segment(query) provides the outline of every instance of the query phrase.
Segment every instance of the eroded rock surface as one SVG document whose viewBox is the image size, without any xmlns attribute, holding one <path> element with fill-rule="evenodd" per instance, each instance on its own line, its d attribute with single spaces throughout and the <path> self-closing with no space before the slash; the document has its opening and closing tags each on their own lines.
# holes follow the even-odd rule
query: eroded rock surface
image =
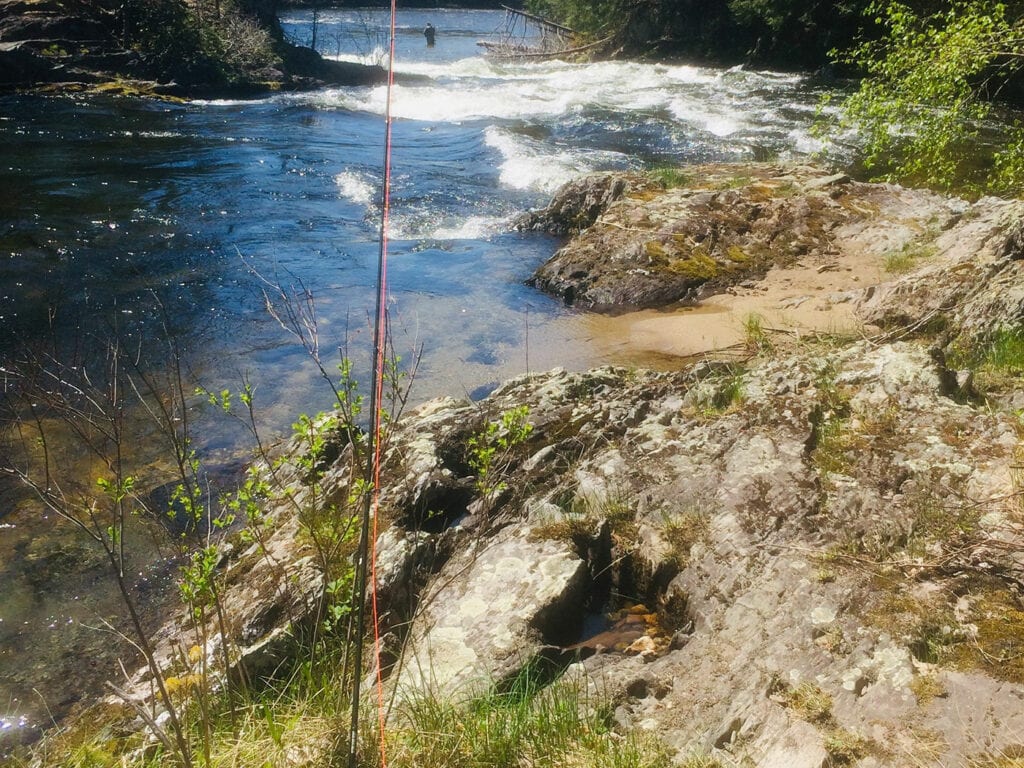
<svg viewBox="0 0 1024 768">
<path fill-rule="evenodd" d="M 994 765 L 1019 749 L 1024 731 L 1024 521 L 1021 424 L 1016 396 L 983 398 L 969 370 L 956 370 L 957 346 L 980 348 L 1003 330 L 1021 327 L 1024 278 L 1020 273 L 1020 204 L 986 199 L 973 204 L 885 186 L 854 185 L 841 177 L 799 173 L 753 181 L 739 195 L 737 219 L 749 223 L 707 243 L 736 243 L 759 226 L 749 207 L 761 186 L 774 186 L 763 207 L 768 220 L 794 226 L 779 247 L 797 260 L 840 259 L 844 253 L 909 253 L 910 266 L 854 293 L 860 309 L 885 332 L 870 339 L 817 338 L 754 350 L 744 362 L 705 360 L 663 373 L 607 367 L 580 374 L 559 370 L 509 381 L 480 403 L 443 398 L 420 406 L 393 428 L 382 491 L 382 516 L 393 523 L 377 541 L 386 684 L 401 699 L 429 692 L 465 700 L 506 682 L 541 659 L 592 688 L 594 702 L 611 696 L 619 728 L 650 731 L 682 762 L 695 752 L 721 756 L 724 764 L 782 767 Z M 320 589 L 295 528 L 285 523 L 272 560 L 255 550 L 240 558 L 229 599 L 241 617 L 233 643 L 257 649 L 289 623 L 268 621 L 270 597 L 283 584 L 311 585 L 312 592 L 288 593 L 286 613 L 292 624 L 315 617 Z M 801 228 L 797 195 L 778 197 L 782 184 L 797 184 L 829 226 Z M 523 408 L 532 429 L 520 443 L 500 444 L 502 415 Z M 347 453 L 342 449 L 322 480 L 338 496 L 347 491 Z M 487 434 L 494 449 L 488 483 L 474 471 L 475 456 Z M 732 190 L 704 190 L 678 194 L 709 209 Z M 617 618 L 627 641 L 599 641 Z M 723 248 L 707 250 L 709 260 L 722 265 Z M 610 203 L 594 228 L 627 198 Z"/>
<path fill-rule="evenodd" d="M 1022 574 L 1019 554 L 1024 526 L 1010 469 L 1020 442 L 1015 417 L 977 408 L 946 387 L 948 376 L 925 346 L 913 343 L 859 344 L 837 349 L 821 348 L 758 363 L 741 372 L 704 365 L 671 375 L 604 369 L 586 374 L 557 372 L 511 382 L 482 406 L 494 412 L 526 402 L 538 429 L 519 458 L 505 468 L 511 489 L 498 506 L 469 515 L 454 527 L 480 531 L 483 515 L 501 531 L 449 562 L 428 587 L 429 605 L 416 615 L 399 691 L 407 685 L 473 693 L 506 677 L 537 654 L 543 641 L 536 632 L 525 634 L 518 657 L 510 640 L 536 609 L 531 573 L 560 563 L 550 587 L 573 584 L 559 598 L 582 605 L 600 587 L 591 570 L 588 589 L 579 588 L 581 559 L 558 548 L 570 541 L 578 554 L 603 519 L 614 529 L 612 593 L 657 608 L 661 622 L 647 649 L 592 655 L 577 667 L 598 693 L 614 695 L 621 726 L 650 730 L 684 757 L 694 750 L 723 751 L 757 765 L 819 766 L 831 760 L 864 765 L 905 765 L 906 755 L 933 750 L 932 765 L 950 764 L 1011 748 L 1024 725 L 1024 666 L 1005 660 L 1024 649 L 1024 632 L 1016 596 Z M 421 647 L 433 644 L 434 664 L 427 664 Z M 983 697 L 992 704 L 983 714 L 974 704 Z M 956 716 L 963 710 L 978 713 L 968 723 Z M 999 626 L 977 629 L 992 614 Z"/>
<path fill-rule="evenodd" d="M 514 675 L 552 643 L 566 643 L 578 636 L 589 589 L 586 565 L 565 541 L 531 540 L 528 529 L 509 527 L 494 537 L 473 542 L 444 566 L 426 593 L 405 648 L 396 684 L 403 696 L 428 693 L 448 699 L 469 700 Z"/>
</svg>

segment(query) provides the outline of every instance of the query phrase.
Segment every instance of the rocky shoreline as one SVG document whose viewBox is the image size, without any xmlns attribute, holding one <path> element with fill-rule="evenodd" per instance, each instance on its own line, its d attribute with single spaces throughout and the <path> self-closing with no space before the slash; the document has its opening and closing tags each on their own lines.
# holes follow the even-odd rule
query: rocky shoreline
<svg viewBox="0 0 1024 768">
<path fill-rule="evenodd" d="M 224 18 L 208 22 L 230 38 L 220 44 L 221 49 L 210 55 L 189 47 L 210 32 L 196 32 L 184 17 L 155 18 L 140 22 L 131 2 L 107 8 L 103 3 L 76 3 L 65 0 L 0 0 L 0 92 L 66 93 L 84 91 L 167 98 L 253 97 L 284 90 L 304 90 L 333 85 L 360 85 L 386 82 L 386 72 L 380 67 L 327 60 L 312 50 L 286 42 L 271 3 L 254 0 L 242 0 L 236 5 L 217 5 Z M 175 40 L 174 24 L 184 25 L 183 31 L 198 34 L 197 40 Z M 132 20 L 143 29 L 128 33 Z M 165 24 L 168 30 L 151 29 Z"/>
<path fill-rule="evenodd" d="M 464 701 L 541 660 L 612 701 L 617 728 L 652 733 L 682 763 L 695 753 L 760 767 L 1007 765 L 1024 743 L 1024 502 L 1021 370 L 987 356 L 1000 340 L 1018 339 L 1024 313 L 1024 203 L 987 198 L 972 202 L 886 185 L 864 184 L 819 169 L 771 165 L 691 168 L 671 185 L 635 175 L 593 177 L 563 189 L 547 210 L 525 217 L 520 225 L 573 235 L 533 281 L 574 304 L 613 312 L 730 299 L 763 309 L 763 322 L 747 321 L 728 353 L 681 361 L 672 373 L 608 367 L 580 374 L 559 370 L 512 379 L 481 402 L 443 398 L 421 405 L 394 426 L 387 455 L 380 508 L 389 525 L 376 544 L 387 684 L 401 699 L 425 692 Z M 322 583 L 294 517 L 279 503 L 277 527 L 266 541 L 226 553 L 227 609 L 240 666 L 256 675 L 286 660 L 295 627 L 317 616 Z M 489 432 L 501 436 L 509 413 L 524 414 L 532 429 L 498 453 L 495 484 L 482 486 L 472 446 Z M 340 436 L 322 485 L 337 495 L 346 494 L 352 450 Z M 159 634 L 165 664 L 180 658 L 181 616 Z M 686 334 L 702 322 L 674 326 L 678 313 L 665 315 L 665 335 Z M 144 670 L 131 687 L 141 703 L 152 693 Z M 839 332 L 825 318 L 838 311 L 857 325 Z M 814 323 L 795 311 L 806 305 L 819 307 Z"/>
</svg>

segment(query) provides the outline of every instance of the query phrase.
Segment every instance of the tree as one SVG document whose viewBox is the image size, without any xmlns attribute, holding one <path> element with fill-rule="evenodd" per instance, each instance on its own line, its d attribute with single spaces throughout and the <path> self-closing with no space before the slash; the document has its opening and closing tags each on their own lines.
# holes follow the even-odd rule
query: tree
<svg viewBox="0 0 1024 768">
<path fill-rule="evenodd" d="M 609 28 L 622 25 L 628 5 L 620 0 L 526 0 L 527 9 L 539 15 L 556 20 L 586 35 L 603 36 L 609 32 Z"/>
<path fill-rule="evenodd" d="M 616 48 L 628 53 L 680 57 L 725 63 L 749 62 L 776 67 L 814 69 L 827 63 L 830 49 L 848 47 L 859 32 L 863 11 L 872 0 L 526 0 L 527 9 L 563 23 L 590 37 L 613 36 Z"/>
<path fill-rule="evenodd" d="M 728 0 L 728 9 L 737 28 L 743 31 L 744 37 L 755 41 L 747 53 L 752 60 L 809 68 L 819 67 L 827 61 L 830 49 L 849 46 L 859 31 L 863 14 L 870 0 Z"/>
<path fill-rule="evenodd" d="M 1006 131 L 985 137 L 986 121 L 997 113 L 999 99 L 1013 83 L 1024 63 L 1024 23 L 1020 7 L 987 0 L 958 0 L 914 8 L 904 2 L 873 2 L 868 11 L 884 32 L 879 39 L 859 44 L 838 60 L 861 67 L 866 73 L 857 91 L 843 101 L 842 123 L 859 131 L 864 141 L 864 166 L 876 171 L 879 177 L 945 188 L 957 187 L 996 193 L 1019 193 L 1024 183 L 1024 125 L 1017 121 Z"/>
</svg>

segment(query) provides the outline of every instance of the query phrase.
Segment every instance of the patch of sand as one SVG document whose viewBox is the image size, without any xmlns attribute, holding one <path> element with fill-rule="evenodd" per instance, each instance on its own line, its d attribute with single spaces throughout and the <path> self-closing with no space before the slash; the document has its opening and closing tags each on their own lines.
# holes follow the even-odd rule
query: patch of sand
<svg viewBox="0 0 1024 768">
<path fill-rule="evenodd" d="M 812 266 L 800 264 L 785 268 L 773 267 L 762 280 L 748 282 L 711 297 L 696 306 L 671 310 L 643 310 L 616 316 L 589 314 L 587 321 L 590 332 L 613 348 L 629 349 L 635 356 L 662 355 L 686 357 L 710 353 L 743 344 L 746 339 L 745 324 L 752 315 L 759 316 L 761 327 L 772 336 L 797 337 L 812 333 L 846 334 L 869 333 L 877 329 L 863 326 L 855 314 L 854 301 L 864 288 L 880 283 L 883 277 L 879 256 L 863 254 Z"/>
</svg>

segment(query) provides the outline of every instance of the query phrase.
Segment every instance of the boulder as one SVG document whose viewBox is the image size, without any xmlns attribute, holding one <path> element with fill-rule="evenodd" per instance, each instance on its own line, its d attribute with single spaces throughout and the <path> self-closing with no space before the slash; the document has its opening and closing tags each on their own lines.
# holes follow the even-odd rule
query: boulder
<svg viewBox="0 0 1024 768">
<path fill-rule="evenodd" d="M 866 289 L 858 300 L 858 311 L 865 320 L 887 328 L 947 327 L 952 337 L 967 346 L 983 343 L 999 330 L 1017 328 L 1024 317 L 1024 291 L 1021 241 L 1024 228 L 1024 202 L 984 198 L 970 206 L 952 225 L 937 234 L 928 245 L 930 253 L 916 268 L 889 281 Z"/>
<path fill-rule="evenodd" d="M 539 231 L 558 236 L 574 234 L 591 226 L 615 202 L 625 195 L 642 193 L 658 185 L 641 174 L 604 173 L 590 175 L 568 182 L 557 191 L 549 205 L 542 209 L 524 214 L 513 222 L 512 228 L 519 231 Z"/>
<path fill-rule="evenodd" d="M 578 635 L 589 585 L 586 564 L 563 542 L 530 540 L 528 527 L 509 527 L 489 540 L 477 541 L 448 562 L 428 587 L 413 623 L 394 684 L 402 697 L 414 698 L 428 693 L 448 700 L 468 700 L 513 677 L 551 645 L 564 644 Z"/>
<path fill-rule="evenodd" d="M 984 611 L 1014 602 L 1014 581 L 1005 577 L 1024 536 L 1021 516 L 1003 503 L 1013 487 L 1009 471 L 1017 442 L 1013 417 L 977 408 L 947 390 L 942 369 L 926 346 L 912 343 L 859 344 L 758 360 L 743 371 L 741 392 L 732 403 L 708 397 L 726 383 L 723 370 L 704 365 L 676 374 L 602 369 L 581 375 L 558 371 L 511 381 L 481 405 L 494 413 L 525 402 L 537 429 L 526 452 L 505 469 L 511 486 L 526 489 L 505 499 L 491 516 L 521 520 L 471 542 L 428 581 L 400 667 L 390 682 L 409 696 L 427 691 L 463 700 L 484 692 L 556 645 L 572 653 L 594 653 L 580 665 L 596 697 L 612 696 L 619 727 L 653 732 L 682 758 L 694 751 L 721 751 L 757 766 L 856 763 L 899 766 L 906 752 L 923 749 L 922 733 L 933 730 L 944 749 L 935 759 L 956 763 L 978 755 L 968 743 L 992 745 L 993 754 L 1013 743 L 1001 717 L 982 715 L 952 724 L 981 688 L 1024 696 L 1024 675 L 995 662 L 1001 629 L 968 638 Z M 613 583 L 603 609 L 641 601 L 658 615 L 646 630 L 630 623 L 630 644 L 601 642 L 625 624 L 585 631 L 573 642 L 563 639 L 594 595 L 592 532 L 600 519 L 611 523 Z M 556 631 L 537 618 L 546 600 L 574 619 Z M 963 663 L 971 669 L 973 693 L 945 678 Z M 574 442 L 588 447 L 568 461 L 559 459 L 570 424 Z M 919 637 L 937 631 L 938 672 Z M 966 578 L 980 591 L 968 604 L 954 596 Z M 930 615 L 946 616 L 951 628 L 930 630 Z M 670 561 L 669 578 L 649 578 Z M 1024 650 L 1024 625 L 1011 643 Z M 969 650 L 977 639 L 985 653 Z"/>
<path fill-rule="evenodd" d="M 633 175 L 608 175 L 571 183 L 557 193 L 550 207 L 528 218 L 523 226 L 577 235 L 531 276 L 529 283 L 572 304 L 602 312 L 688 303 L 764 275 L 770 268 L 801 264 L 825 268 L 843 268 L 844 262 L 866 253 L 897 251 L 917 241 L 929 227 L 941 229 L 967 206 L 963 201 L 890 185 L 853 183 L 846 177 L 810 167 L 748 164 L 696 166 L 688 173 L 694 180 L 686 186 L 664 190 Z"/>
<path fill-rule="evenodd" d="M 14 87 L 27 84 L 48 81 L 54 77 L 53 62 L 35 51 L 33 46 L 23 41 L 17 42 L 0 42 L 0 87 Z"/>
</svg>

